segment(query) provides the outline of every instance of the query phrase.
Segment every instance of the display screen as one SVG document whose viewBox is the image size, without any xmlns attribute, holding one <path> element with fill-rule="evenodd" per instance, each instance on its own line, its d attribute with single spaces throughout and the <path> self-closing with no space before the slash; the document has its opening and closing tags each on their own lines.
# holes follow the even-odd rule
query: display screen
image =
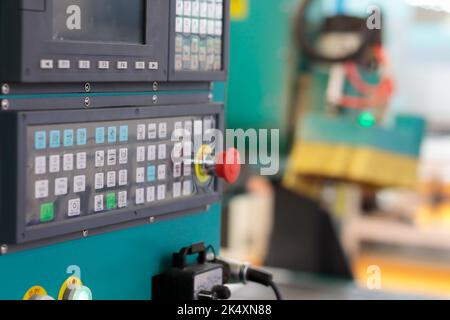
<svg viewBox="0 0 450 320">
<path fill-rule="evenodd" d="M 53 0 L 53 14 L 54 20 L 53 25 L 53 39 L 61 41 L 113 42 L 139 44 L 145 44 L 145 16 L 146 0 Z"/>
</svg>

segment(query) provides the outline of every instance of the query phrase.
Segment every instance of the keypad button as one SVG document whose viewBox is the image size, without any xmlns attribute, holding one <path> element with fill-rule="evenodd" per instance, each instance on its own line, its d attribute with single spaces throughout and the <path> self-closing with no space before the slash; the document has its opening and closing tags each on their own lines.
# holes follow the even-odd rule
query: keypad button
<svg viewBox="0 0 450 320">
<path fill-rule="evenodd" d="M 74 144 L 74 130 L 70 129 L 66 129 L 63 134 L 64 136 L 64 147 L 72 147 Z"/>
<path fill-rule="evenodd" d="M 194 135 L 197 139 L 198 137 L 202 138 L 203 132 L 202 133 L 203 126 L 203 122 L 200 120 L 198 120 L 194 122 Z"/>
<path fill-rule="evenodd" d="M 175 143 L 173 148 L 172 155 L 172 159 L 177 160 L 181 159 L 181 158 L 183 154 L 183 144 L 181 143 Z"/>
<path fill-rule="evenodd" d="M 183 168 L 184 176 L 190 176 L 192 175 L 192 171 L 191 164 L 189 163 L 185 163 Z"/>
<path fill-rule="evenodd" d="M 96 173 L 95 176 L 95 188 L 96 190 L 100 190 L 104 188 L 104 173 Z"/>
<path fill-rule="evenodd" d="M 104 196 L 102 195 L 96 195 L 94 201 L 94 210 L 96 213 L 100 212 L 104 210 Z"/>
<path fill-rule="evenodd" d="M 58 155 L 51 155 L 49 159 L 49 169 L 50 173 L 56 173 L 60 172 L 60 156 Z"/>
<path fill-rule="evenodd" d="M 158 180 L 165 180 L 166 178 L 166 165 L 159 165 L 158 167 L 158 171 L 157 176 L 158 174 Z"/>
<path fill-rule="evenodd" d="M 117 203 L 116 194 L 113 192 L 106 194 L 106 202 L 107 210 L 112 210 L 116 209 L 117 205 Z"/>
<path fill-rule="evenodd" d="M 200 20 L 198 19 L 192 19 L 191 24 L 191 33 L 194 34 L 199 34 L 199 26 Z"/>
<path fill-rule="evenodd" d="M 158 147 L 158 158 L 159 160 L 163 160 L 166 159 L 167 155 L 166 153 L 166 149 L 167 149 L 165 144 L 160 144 Z"/>
<path fill-rule="evenodd" d="M 155 192 L 155 187 L 153 186 L 149 186 L 151 187 L 147 187 L 147 202 L 150 203 L 155 201 L 156 197 Z"/>
<path fill-rule="evenodd" d="M 66 177 L 62 177 L 64 178 L 59 178 L 55 179 L 55 187 L 54 185 L 55 191 L 54 189 L 55 196 L 60 196 L 69 194 L 68 193 L 68 178 Z"/>
<path fill-rule="evenodd" d="M 117 139 L 117 128 L 115 127 L 109 127 L 108 130 L 108 143 L 111 144 L 116 143 Z"/>
<path fill-rule="evenodd" d="M 116 186 L 116 172 L 114 171 L 109 171 L 111 172 L 107 172 L 107 186 L 108 188 L 112 188 Z"/>
<path fill-rule="evenodd" d="M 200 3 L 200 17 L 206 18 L 208 14 L 208 10 L 207 3 L 206 1 Z"/>
<path fill-rule="evenodd" d="M 141 167 L 142 168 L 137 168 L 136 171 L 136 183 L 144 183 L 145 181 L 145 168 Z"/>
<path fill-rule="evenodd" d="M 51 130 L 49 134 L 50 138 L 50 140 L 49 144 L 50 148 L 55 149 L 55 148 L 59 148 L 61 143 L 60 131 L 58 130 Z"/>
<path fill-rule="evenodd" d="M 46 173 L 46 157 L 44 156 L 40 156 L 42 157 L 36 157 L 35 160 L 35 174 L 37 175 L 41 175 Z"/>
<path fill-rule="evenodd" d="M 157 188 L 157 200 L 160 201 L 165 200 L 166 196 L 166 186 L 164 185 L 159 185 Z"/>
<path fill-rule="evenodd" d="M 190 141 L 183 143 L 183 155 L 185 160 L 190 160 L 192 157 L 192 142 Z"/>
<path fill-rule="evenodd" d="M 180 162 L 175 162 L 173 166 L 173 176 L 174 178 L 178 178 L 181 177 L 182 173 L 182 163 Z"/>
<path fill-rule="evenodd" d="M 144 70 L 146 66 L 146 63 L 143 61 L 139 61 L 135 62 L 135 69 L 138 70 Z"/>
<path fill-rule="evenodd" d="M 102 70 L 106 70 L 110 68 L 110 62 L 108 61 L 99 61 L 98 64 L 98 68 Z"/>
<path fill-rule="evenodd" d="M 147 152 L 147 157 L 148 161 L 155 161 L 156 159 L 156 146 L 154 145 L 150 145 L 149 147 L 148 145 Z"/>
<path fill-rule="evenodd" d="M 215 4 L 210 2 L 209 4 L 208 2 L 207 12 L 208 10 L 207 16 L 208 14 L 208 18 L 213 19 L 215 18 Z"/>
<path fill-rule="evenodd" d="M 144 140 L 145 140 L 146 134 L 146 125 L 142 124 L 137 126 L 137 140 L 141 141 Z"/>
<path fill-rule="evenodd" d="M 127 142 L 128 140 L 128 126 L 120 126 L 119 131 L 119 141 L 122 142 Z"/>
<path fill-rule="evenodd" d="M 35 197 L 36 199 L 40 199 L 48 197 L 49 193 L 49 182 L 50 181 L 46 180 L 35 181 Z"/>
<path fill-rule="evenodd" d="M 45 203 L 40 205 L 40 222 L 44 223 L 46 222 L 53 221 L 55 216 L 54 211 L 54 204 L 52 203 Z"/>
<path fill-rule="evenodd" d="M 78 193 L 85 192 L 86 188 L 86 176 L 84 175 L 74 176 L 74 184 L 73 188 L 75 193 Z"/>
<path fill-rule="evenodd" d="M 128 62 L 124 61 L 118 61 L 116 66 L 118 70 L 124 70 L 128 69 Z"/>
<path fill-rule="evenodd" d="M 98 167 L 103 167 L 105 164 L 105 152 L 102 150 L 100 150 L 95 152 L 95 167 L 100 168 Z"/>
<path fill-rule="evenodd" d="M 198 0 L 193 0 L 192 3 L 192 16 L 195 17 L 199 17 L 200 13 L 200 4 Z"/>
<path fill-rule="evenodd" d="M 219 3 L 217 3 L 215 9 L 215 18 L 218 19 L 223 19 L 223 4 Z"/>
<path fill-rule="evenodd" d="M 78 68 L 83 70 L 87 70 L 91 68 L 91 62 L 88 60 L 79 60 L 78 63 Z"/>
<path fill-rule="evenodd" d="M 111 149 L 107 151 L 107 165 L 110 166 L 115 166 L 117 162 L 117 150 L 115 149 Z"/>
<path fill-rule="evenodd" d="M 87 144 L 87 130 L 86 128 L 82 128 L 77 130 L 77 143 L 79 146 L 83 146 Z"/>
<path fill-rule="evenodd" d="M 44 131 L 39 131 L 35 132 L 35 149 L 38 150 L 42 150 L 46 149 L 46 132 Z"/>
<path fill-rule="evenodd" d="M 190 196 L 192 193 L 192 183 L 189 179 L 188 181 L 184 181 L 183 184 L 183 196 Z"/>
<path fill-rule="evenodd" d="M 160 123 L 159 126 L 159 137 L 160 139 L 164 139 L 167 138 L 167 123 Z"/>
<path fill-rule="evenodd" d="M 184 126 L 185 133 L 188 135 L 192 135 L 192 121 L 185 121 Z"/>
<path fill-rule="evenodd" d="M 176 18 L 175 27 L 175 32 L 179 33 L 183 32 L 183 19 L 182 17 L 178 17 Z"/>
<path fill-rule="evenodd" d="M 119 164 L 127 164 L 128 162 L 128 148 L 121 148 L 119 151 Z"/>
<path fill-rule="evenodd" d="M 149 69 L 152 70 L 158 70 L 159 68 L 159 63 L 155 61 L 151 61 L 150 63 L 149 61 Z"/>
<path fill-rule="evenodd" d="M 146 159 L 146 148 L 143 146 L 141 146 L 137 148 L 136 158 L 137 162 L 144 162 Z"/>
<path fill-rule="evenodd" d="M 156 179 L 156 167 L 154 166 L 149 166 L 147 169 L 147 182 L 154 182 Z"/>
<path fill-rule="evenodd" d="M 126 186 L 128 183 L 128 171 L 126 170 L 120 170 L 119 173 L 119 186 Z"/>
<path fill-rule="evenodd" d="M 184 7 L 183 2 L 182 0 L 176 0 L 176 15 L 181 16 L 183 15 L 183 11 Z"/>
<path fill-rule="evenodd" d="M 190 0 L 187 1 L 185 0 L 184 3 L 183 15 L 186 16 L 191 16 L 192 12 L 192 4 Z"/>
<path fill-rule="evenodd" d="M 63 159 L 63 170 L 66 171 L 72 171 L 74 167 L 74 155 L 72 154 L 64 154 Z"/>
<path fill-rule="evenodd" d="M 135 202 L 136 200 L 136 205 L 140 205 L 144 204 L 145 200 L 145 192 L 144 188 L 138 188 L 140 189 L 136 189 L 136 197 Z"/>
<path fill-rule="evenodd" d="M 192 33 L 191 32 L 191 26 L 192 22 L 191 18 L 184 18 L 183 21 L 183 33 L 188 34 Z"/>
<path fill-rule="evenodd" d="M 70 69 L 71 67 L 71 62 L 68 60 L 58 60 L 58 69 Z"/>
<path fill-rule="evenodd" d="M 127 195 L 127 191 L 122 191 L 118 193 L 118 206 L 119 208 L 123 208 L 127 207 L 128 203 Z"/>
<path fill-rule="evenodd" d="M 181 182 L 175 182 L 174 184 L 173 182 L 172 194 L 173 192 L 173 197 L 176 198 L 180 197 L 181 195 Z"/>
<path fill-rule="evenodd" d="M 103 127 L 98 127 L 100 128 L 96 128 L 96 135 L 95 133 L 96 144 L 104 144 L 105 142 L 105 128 Z"/>
<path fill-rule="evenodd" d="M 87 153 L 85 152 L 79 152 L 81 153 L 77 153 L 77 168 L 78 170 L 82 170 L 86 169 L 87 165 Z"/>
<path fill-rule="evenodd" d="M 68 216 L 70 217 L 79 216 L 81 213 L 81 201 L 78 197 L 77 199 L 73 199 L 68 201 Z"/>
<path fill-rule="evenodd" d="M 54 61 L 50 59 L 42 59 L 40 62 L 40 68 L 44 70 L 46 70 L 53 69 L 54 67 Z"/>
<path fill-rule="evenodd" d="M 154 123 L 152 123 L 148 125 L 148 139 L 152 140 L 157 138 L 157 125 Z"/>
</svg>

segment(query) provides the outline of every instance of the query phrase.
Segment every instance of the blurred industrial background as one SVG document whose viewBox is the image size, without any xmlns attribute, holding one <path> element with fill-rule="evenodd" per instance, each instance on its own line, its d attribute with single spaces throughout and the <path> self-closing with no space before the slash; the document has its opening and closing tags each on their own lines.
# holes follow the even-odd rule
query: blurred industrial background
<svg viewBox="0 0 450 320">
<path fill-rule="evenodd" d="M 261 177 L 257 166 L 246 166 L 238 185 L 227 189 L 222 225 L 222 253 L 227 256 L 286 271 L 299 277 L 299 283 L 308 284 L 313 274 L 329 296 L 336 282 L 355 283 L 362 291 L 374 289 L 384 297 L 393 293 L 399 297 L 417 296 L 426 298 L 450 296 L 450 113 L 448 105 L 450 91 L 446 87 L 450 80 L 450 1 L 389 0 L 278 0 L 233 0 L 231 4 L 231 30 L 230 79 L 227 89 L 227 126 L 233 129 L 280 129 L 280 170 L 277 176 Z M 249 154 L 259 151 L 249 146 Z M 310 290 L 306 298 L 316 297 Z"/>
</svg>

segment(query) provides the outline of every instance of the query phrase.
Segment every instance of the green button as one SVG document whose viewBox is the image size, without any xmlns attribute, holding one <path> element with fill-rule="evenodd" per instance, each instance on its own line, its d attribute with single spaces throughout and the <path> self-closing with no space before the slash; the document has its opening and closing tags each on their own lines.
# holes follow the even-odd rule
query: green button
<svg viewBox="0 0 450 320">
<path fill-rule="evenodd" d="M 106 199 L 107 204 L 107 208 L 108 210 L 115 209 L 116 207 L 116 194 L 114 193 L 108 193 Z"/>
<path fill-rule="evenodd" d="M 42 204 L 40 210 L 40 221 L 43 222 L 48 222 L 53 220 L 54 218 L 54 204 L 52 203 L 44 203 L 46 204 Z"/>
</svg>

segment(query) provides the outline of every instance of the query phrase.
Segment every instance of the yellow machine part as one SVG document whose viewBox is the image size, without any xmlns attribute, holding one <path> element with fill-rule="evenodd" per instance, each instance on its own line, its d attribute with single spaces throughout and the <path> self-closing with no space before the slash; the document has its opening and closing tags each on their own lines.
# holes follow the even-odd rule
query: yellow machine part
<svg viewBox="0 0 450 320">
<path fill-rule="evenodd" d="M 312 196 L 320 191 L 321 180 L 332 180 L 353 182 L 380 188 L 388 187 L 415 188 L 417 183 L 418 160 L 414 158 L 366 147 L 357 147 L 346 145 L 340 145 L 317 142 L 298 141 L 294 146 L 283 183 L 288 188 Z M 311 183 L 305 182 L 305 178 L 310 181 Z"/>
</svg>

